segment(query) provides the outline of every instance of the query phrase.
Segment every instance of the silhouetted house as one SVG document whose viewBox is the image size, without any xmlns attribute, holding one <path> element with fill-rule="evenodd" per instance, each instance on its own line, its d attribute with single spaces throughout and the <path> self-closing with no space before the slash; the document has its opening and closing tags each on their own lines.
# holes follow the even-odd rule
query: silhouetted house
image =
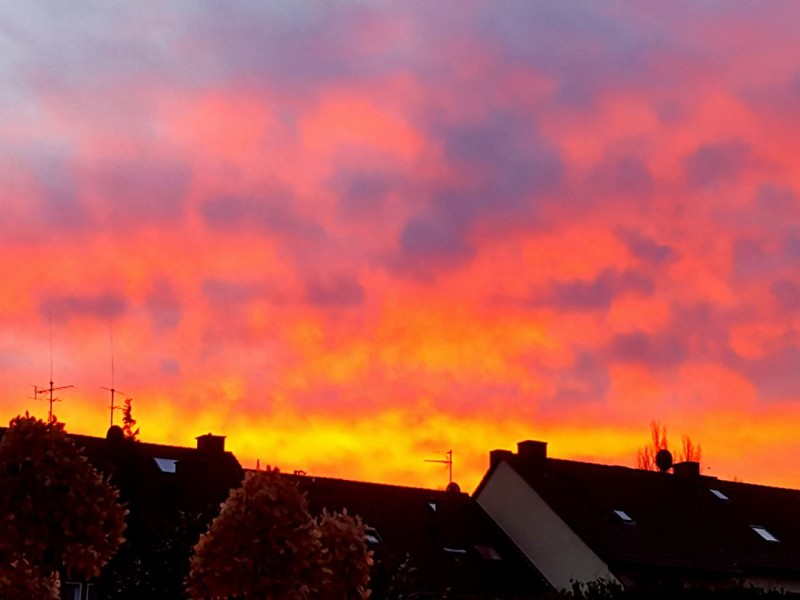
<svg viewBox="0 0 800 600">
<path fill-rule="evenodd" d="M 183 580 L 188 571 L 191 549 L 232 489 L 240 485 L 244 472 L 235 456 L 224 449 L 224 437 L 208 434 L 198 437 L 196 448 L 190 448 L 125 440 L 121 428 L 114 426 L 109 429 L 106 438 L 69 434 L 94 467 L 108 476 L 113 484 L 119 488 L 121 499 L 129 510 L 125 535 L 127 540 L 97 580 L 90 582 L 66 582 L 62 587 L 64 600 L 101 600 L 107 598 L 183 598 Z M 0 427 L 0 440 L 6 429 Z"/>
<path fill-rule="evenodd" d="M 369 528 L 367 538 L 375 560 L 371 573 L 371 587 L 375 598 L 397 597 L 423 599 L 443 598 L 456 599 L 481 599 L 532 598 L 550 587 L 541 575 L 470 496 L 457 490 L 444 491 L 307 476 L 294 476 L 301 490 L 306 492 L 312 514 L 317 515 L 325 508 L 330 512 L 346 509 L 350 515 L 358 515 Z"/>
<path fill-rule="evenodd" d="M 669 586 L 727 586 L 735 583 L 800 592 L 800 491 L 720 480 L 700 474 L 699 464 L 691 462 L 675 464 L 672 474 L 547 458 L 545 442 L 527 441 L 518 443 L 518 453 L 498 449 L 490 453 L 490 467 L 473 496 L 555 588 L 567 588 L 572 580 L 587 582 L 601 578 L 616 580 L 626 587 Z"/>
</svg>

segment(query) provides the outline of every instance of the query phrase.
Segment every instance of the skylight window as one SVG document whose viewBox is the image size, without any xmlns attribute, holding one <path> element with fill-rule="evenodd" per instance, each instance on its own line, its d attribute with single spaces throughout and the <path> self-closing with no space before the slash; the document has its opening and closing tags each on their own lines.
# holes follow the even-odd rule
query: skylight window
<svg viewBox="0 0 800 600">
<path fill-rule="evenodd" d="M 634 524 L 635 522 L 624 510 L 614 509 L 613 512 L 619 520 L 620 520 L 624 523 L 629 524 Z"/>
<path fill-rule="evenodd" d="M 731 499 L 719 490 L 715 489 L 710 489 L 709 491 L 717 498 L 724 501 L 728 501 Z"/>
<path fill-rule="evenodd" d="M 154 460 L 161 471 L 167 473 L 175 473 L 177 460 L 164 458 L 154 457 Z"/>
<path fill-rule="evenodd" d="M 427 503 L 429 504 L 428 505 L 431 510 L 435 512 L 437 511 L 437 503 L 432 501 Z"/>
<path fill-rule="evenodd" d="M 751 525 L 751 529 L 757 533 L 761 537 L 766 541 L 775 542 L 779 542 L 779 539 L 776 537 L 768 530 L 764 526 Z"/>
<path fill-rule="evenodd" d="M 376 529 L 372 527 L 367 527 L 365 530 L 365 541 L 369 544 L 378 544 L 381 542 L 381 538 Z"/>
</svg>

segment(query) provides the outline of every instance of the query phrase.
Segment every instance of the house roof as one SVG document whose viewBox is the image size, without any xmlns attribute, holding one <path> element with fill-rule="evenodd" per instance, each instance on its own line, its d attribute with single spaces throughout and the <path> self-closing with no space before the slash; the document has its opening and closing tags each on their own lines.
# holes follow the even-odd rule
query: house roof
<svg viewBox="0 0 800 600">
<path fill-rule="evenodd" d="M 376 555 L 371 582 L 377 598 L 383 596 L 394 584 L 396 592 L 405 577 L 413 579 L 414 585 L 406 593 L 428 593 L 435 597 L 462 598 L 521 598 L 549 589 L 545 579 L 492 520 L 469 495 L 456 491 L 445 491 L 308 476 L 293 476 L 302 490 L 306 492 L 312 514 L 319 514 L 324 509 L 341 512 L 345 507 L 350 515 L 359 515 L 380 542 L 370 545 Z"/>
<path fill-rule="evenodd" d="M 641 571 L 670 571 L 709 577 L 730 578 L 741 574 L 800 577 L 800 490 L 787 489 L 727 481 L 697 474 L 679 475 L 549 458 L 543 461 L 529 460 L 518 454 L 507 453 L 492 466 L 475 493 L 477 497 L 501 461 L 508 463 L 613 571 L 633 567 Z M 767 541 L 752 526 L 764 527 L 777 541 Z"/>
<path fill-rule="evenodd" d="M 167 504 L 176 502 L 183 507 L 198 510 L 211 506 L 215 508 L 226 498 L 230 488 L 238 486 L 243 476 L 243 469 L 233 454 L 223 450 L 223 446 L 218 446 L 217 451 L 144 442 L 124 440 L 120 427 L 112 427 L 105 438 L 71 433 L 67 434 L 86 455 L 89 461 L 94 467 L 110 476 L 115 484 L 119 486 L 126 501 L 140 498 L 150 504 L 156 503 Z M 7 428 L 1 427 L 0 434 L 1 441 Z"/>
</svg>

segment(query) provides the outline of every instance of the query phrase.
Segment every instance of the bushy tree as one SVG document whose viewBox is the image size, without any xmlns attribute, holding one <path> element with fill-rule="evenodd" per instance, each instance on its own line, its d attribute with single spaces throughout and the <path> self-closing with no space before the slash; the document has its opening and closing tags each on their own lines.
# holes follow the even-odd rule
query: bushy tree
<svg viewBox="0 0 800 600">
<path fill-rule="evenodd" d="M 278 469 L 263 471 L 248 473 L 241 487 L 232 491 L 217 517 L 195 547 L 187 588 L 192 599 L 267 598 L 278 600 L 321 598 L 344 600 L 368 598 L 369 567 L 372 562 L 364 540 L 365 527 L 360 521 L 346 514 L 324 513 L 317 522 L 309 514 L 306 498 L 292 481 L 281 476 Z"/>
<path fill-rule="evenodd" d="M 60 581 L 56 573 L 45 576 L 25 559 L 16 559 L 6 556 L 0 558 L 0 597 L 10 599 L 60 600 Z"/>
<path fill-rule="evenodd" d="M 365 540 L 365 527 L 359 518 L 348 515 L 346 509 L 341 513 L 328 513 L 325 509 L 317 522 L 320 531 L 322 576 L 319 586 L 321 592 L 320 597 L 353 600 L 367 599 L 370 595 L 368 587 L 370 577 L 369 570 L 372 563 L 371 553 L 367 548 Z"/>
<path fill-rule="evenodd" d="M 103 566 L 113 555 L 123 541 L 126 511 L 120 504 L 118 491 L 99 475 L 66 434 L 62 423 L 56 421 L 44 422 L 27 414 L 13 418 L 0 444 L 0 556 L 7 556 L 19 565 L 28 565 L 39 576 L 47 579 L 63 574 L 84 577 L 97 576 Z"/>
<path fill-rule="evenodd" d="M 281 600 L 313 598 L 313 583 L 319 580 L 320 532 L 308 512 L 306 500 L 294 484 L 280 476 L 279 471 L 268 469 L 264 471 L 248 473 L 241 487 L 233 491 L 221 508 L 220 514 L 212 523 L 207 534 L 203 534 L 196 546 L 187 583 L 188 592 L 193 599 L 226 599 L 230 597 L 267 598 Z"/>
</svg>

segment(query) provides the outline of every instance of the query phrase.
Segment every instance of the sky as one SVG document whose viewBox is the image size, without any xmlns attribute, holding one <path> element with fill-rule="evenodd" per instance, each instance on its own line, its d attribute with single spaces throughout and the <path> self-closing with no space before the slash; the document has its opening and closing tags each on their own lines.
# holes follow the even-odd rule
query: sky
<svg viewBox="0 0 800 600">
<path fill-rule="evenodd" d="M 244 466 L 266 465 L 336 477 L 443 488 L 447 466 L 423 461 L 454 452 L 454 479 L 471 492 L 488 466 L 488 452 L 529 438 L 548 441 L 550 456 L 632 466 L 654 419 L 665 425 L 673 448 L 684 434 L 702 445 L 704 474 L 798 488 L 800 393 L 800 7 L 795 0 L 702 2 L 341 1 L 198 2 L 5 3 L 0 9 L 0 423 L 26 411 L 46 417 L 47 405 L 33 386 L 62 385 L 54 411 L 72 432 L 104 436 L 109 424 L 109 386 L 131 397 L 142 440 L 190 446 L 203 433 L 222 434 Z"/>
</svg>

